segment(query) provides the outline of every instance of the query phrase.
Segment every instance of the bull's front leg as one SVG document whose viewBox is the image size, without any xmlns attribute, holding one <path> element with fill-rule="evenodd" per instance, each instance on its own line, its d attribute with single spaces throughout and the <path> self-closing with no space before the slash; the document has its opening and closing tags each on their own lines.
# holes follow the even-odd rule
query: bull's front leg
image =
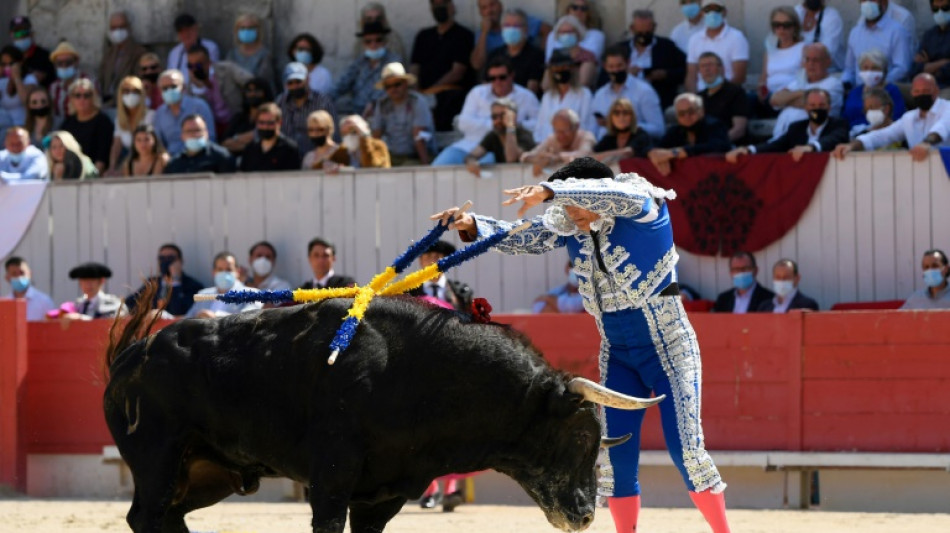
<svg viewBox="0 0 950 533">
<path fill-rule="evenodd" d="M 400 510 L 408 499 L 402 497 L 398 497 L 390 500 L 374 504 L 353 504 L 350 508 L 350 525 L 352 533 L 379 533 L 383 532 L 386 525 Z"/>
<path fill-rule="evenodd" d="M 349 455 L 332 451 L 324 450 L 320 457 L 315 460 L 310 479 L 310 503 L 312 511 L 312 528 L 314 533 L 344 533 L 348 504 L 359 476 L 362 458 L 354 454 L 351 449 Z"/>
</svg>

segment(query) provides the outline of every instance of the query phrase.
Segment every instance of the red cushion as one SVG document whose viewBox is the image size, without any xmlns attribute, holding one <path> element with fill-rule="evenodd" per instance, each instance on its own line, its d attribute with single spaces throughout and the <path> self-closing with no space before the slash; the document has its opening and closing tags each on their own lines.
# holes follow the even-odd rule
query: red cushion
<svg viewBox="0 0 950 533">
<path fill-rule="evenodd" d="M 904 300 L 889 300 L 885 301 L 857 302 L 841 302 L 834 304 L 830 309 L 836 311 L 847 310 L 887 310 L 898 309 L 904 304 Z"/>
<path fill-rule="evenodd" d="M 700 300 L 688 301 L 684 301 L 683 304 L 684 307 L 687 312 L 710 312 L 713 307 L 714 301 L 702 299 Z"/>
</svg>

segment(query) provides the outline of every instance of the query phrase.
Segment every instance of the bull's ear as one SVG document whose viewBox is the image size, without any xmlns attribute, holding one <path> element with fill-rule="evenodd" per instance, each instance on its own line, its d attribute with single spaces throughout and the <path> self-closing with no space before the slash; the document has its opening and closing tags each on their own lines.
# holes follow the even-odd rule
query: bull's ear
<svg viewBox="0 0 950 533">
<path fill-rule="evenodd" d="M 549 396 L 549 410 L 551 413 L 561 417 L 568 417 L 577 411 L 584 402 L 583 396 L 579 394 L 571 392 L 567 389 L 566 385 L 562 385 L 552 390 Z"/>
</svg>

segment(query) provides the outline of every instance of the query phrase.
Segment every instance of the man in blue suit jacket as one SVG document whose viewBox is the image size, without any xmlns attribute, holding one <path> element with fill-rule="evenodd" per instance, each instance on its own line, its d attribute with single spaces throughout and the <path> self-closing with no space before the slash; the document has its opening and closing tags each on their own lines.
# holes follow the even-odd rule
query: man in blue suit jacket
<svg viewBox="0 0 950 533">
<path fill-rule="evenodd" d="M 800 277 L 797 263 L 790 259 L 780 259 L 773 267 L 773 288 L 776 295 L 771 299 L 760 303 L 759 311 L 763 312 L 784 313 L 792 309 L 808 309 L 817 311 L 819 307 L 816 301 L 800 292 L 798 288 Z"/>
</svg>

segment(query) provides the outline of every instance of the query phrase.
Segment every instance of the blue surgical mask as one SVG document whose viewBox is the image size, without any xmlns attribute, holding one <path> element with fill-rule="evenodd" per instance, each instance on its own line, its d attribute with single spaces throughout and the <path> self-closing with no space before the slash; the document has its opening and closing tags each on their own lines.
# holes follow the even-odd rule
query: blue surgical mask
<svg viewBox="0 0 950 533">
<path fill-rule="evenodd" d="M 308 66 L 313 61 L 313 57 L 310 51 L 302 50 L 296 50 L 294 53 L 294 57 L 296 61 Z"/>
<path fill-rule="evenodd" d="M 923 271 L 923 278 L 926 286 L 932 288 L 937 287 L 943 283 L 945 279 L 943 274 L 942 269 L 928 269 Z"/>
<path fill-rule="evenodd" d="M 502 38 L 506 45 L 513 45 L 518 43 L 522 40 L 524 33 L 521 28 L 517 27 L 502 27 L 501 34 Z"/>
<path fill-rule="evenodd" d="M 935 22 L 938 26 L 943 27 L 947 25 L 950 20 L 950 12 L 939 10 L 933 13 L 933 17 Z"/>
<path fill-rule="evenodd" d="M 579 280 L 577 274 L 572 270 L 571 270 L 568 275 L 569 279 L 568 278 L 568 282 L 571 286 L 578 287 L 579 285 Z"/>
<path fill-rule="evenodd" d="M 30 284 L 30 278 L 26 276 L 19 276 L 21 277 L 12 278 L 10 282 L 14 292 L 19 293 L 23 293 L 29 288 Z"/>
<path fill-rule="evenodd" d="M 68 67 L 57 67 L 56 69 L 57 77 L 62 80 L 69 79 L 73 78 L 76 74 L 76 70 L 74 66 Z"/>
<path fill-rule="evenodd" d="M 196 152 L 204 150 L 207 147 L 208 141 L 207 137 L 200 137 L 196 138 L 189 138 L 184 140 L 185 149 L 189 152 Z"/>
<path fill-rule="evenodd" d="M 13 45 L 18 49 L 23 52 L 29 49 L 32 45 L 32 38 L 28 37 L 24 37 L 26 38 L 17 39 L 13 41 Z"/>
<path fill-rule="evenodd" d="M 795 288 L 794 286 L 794 282 L 789 280 L 773 280 L 773 289 L 776 294 L 784 298 L 785 297 L 792 293 Z"/>
<path fill-rule="evenodd" d="M 742 272 L 737 274 L 733 275 L 733 284 L 735 288 L 742 290 L 746 290 L 750 288 L 754 285 L 755 281 L 754 276 L 752 272 Z"/>
<path fill-rule="evenodd" d="M 369 59 L 374 60 L 378 60 L 383 58 L 386 54 L 386 47 L 381 47 L 375 50 L 369 49 L 364 50 L 364 55 Z"/>
<path fill-rule="evenodd" d="M 881 14 L 880 11 L 880 7 L 877 2 L 871 1 L 863 1 L 860 5 L 860 10 L 862 17 L 866 20 L 875 20 L 879 18 Z"/>
<path fill-rule="evenodd" d="M 166 89 L 162 91 L 162 95 L 163 101 L 167 104 L 176 104 L 181 101 L 182 97 L 182 91 L 180 87 L 172 87 Z"/>
<path fill-rule="evenodd" d="M 256 42 L 258 37 L 258 30 L 254 28 L 244 28 L 238 30 L 238 38 L 239 42 L 246 44 Z"/>
<path fill-rule="evenodd" d="M 8 151 L 8 158 L 11 163 L 15 165 L 17 165 L 22 162 L 23 157 L 23 153 L 22 152 L 18 153 L 13 153 Z"/>
<path fill-rule="evenodd" d="M 692 19 L 696 17 L 700 12 L 701 8 L 700 4 L 696 3 L 692 3 L 681 6 L 681 10 L 685 18 Z"/>
<path fill-rule="evenodd" d="M 561 34 L 558 34 L 556 39 L 558 44 L 560 48 L 565 48 L 565 49 L 574 47 L 578 43 L 578 38 L 577 34 L 573 33 L 565 33 Z"/>
<path fill-rule="evenodd" d="M 722 76 L 723 75 L 718 75 L 713 81 L 706 84 L 706 87 L 710 89 L 716 88 L 722 84 L 724 80 Z"/>
<path fill-rule="evenodd" d="M 711 11 L 706 13 L 704 17 L 704 23 L 707 28 L 712 29 L 716 29 L 720 28 L 723 24 L 723 16 L 721 12 L 715 11 Z"/>
<path fill-rule="evenodd" d="M 224 291 L 230 290 L 236 284 L 236 277 L 234 273 L 230 271 L 220 271 L 214 274 L 214 282 L 217 289 Z"/>
</svg>

